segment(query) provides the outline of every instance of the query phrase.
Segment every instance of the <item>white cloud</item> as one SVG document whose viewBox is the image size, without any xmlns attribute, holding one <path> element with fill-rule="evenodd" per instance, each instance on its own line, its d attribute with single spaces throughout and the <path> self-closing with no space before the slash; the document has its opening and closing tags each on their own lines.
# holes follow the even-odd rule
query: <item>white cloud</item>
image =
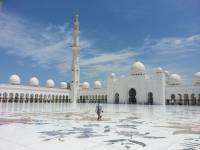
<svg viewBox="0 0 200 150">
<path fill-rule="evenodd" d="M 71 39 L 64 36 L 64 32 L 60 32 L 59 28 L 61 27 L 59 25 L 57 28 L 57 32 L 55 33 L 51 30 L 47 31 L 46 29 L 42 29 L 42 27 L 35 26 L 23 19 L 18 17 L 6 14 L 1 13 L 0 16 L 0 44 L 1 50 L 3 50 L 10 54 L 19 55 L 17 56 L 25 57 L 29 57 L 33 60 L 38 62 L 39 64 L 43 66 L 47 66 L 52 60 L 57 59 L 57 57 L 61 57 L 63 55 L 64 51 L 66 48 L 70 43 Z M 65 34 L 68 35 L 69 33 Z"/>
<path fill-rule="evenodd" d="M 0 50 L 1 50 L 9 54 L 15 55 L 19 56 L 23 58 L 30 58 L 35 64 L 45 68 L 52 67 L 57 67 L 61 74 L 64 68 L 66 73 L 70 67 L 63 68 L 61 67 L 64 62 L 66 67 L 66 65 L 71 66 L 71 40 L 72 42 L 71 32 L 72 32 L 68 25 L 69 24 L 57 25 L 52 25 L 52 24 L 45 26 L 38 25 L 30 22 L 20 17 L 7 14 L 0 12 Z M 85 48 L 90 46 L 90 42 L 86 40 L 82 39 L 81 46 Z"/>
<path fill-rule="evenodd" d="M 200 34 L 196 34 L 194 35 L 183 37 L 168 37 L 156 39 L 148 38 L 146 38 L 142 47 L 141 48 L 142 51 L 149 56 L 146 60 L 149 64 L 154 65 L 162 64 L 161 65 L 164 69 L 168 70 L 173 73 L 179 73 L 183 78 L 186 84 L 187 83 L 191 83 L 191 81 L 195 72 L 198 71 L 200 64 L 198 61 L 198 57 L 200 54 Z"/>
<path fill-rule="evenodd" d="M 145 39 L 143 49 L 148 50 L 151 52 L 152 52 L 157 55 L 173 55 L 177 54 L 180 55 L 184 54 L 191 53 L 199 52 L 200 46 L 200 34 L 195 34 L 197 35 L 194 35 L 186 37 L 170 37 L 158 39 L 153 39 L 147 38 Z"/>
<path fill-rule="evenodd" d="M 82 60 L 81 65 L 85 66 L 88 65 L 92 65 L 101 63 L 114 62 L 118 61 L 122 61 L 126 59 L 133 58 L 136 54 L 137 56 L 137 53 L 133 51 L 134 50 L 127 48 L 129 49 L 126 49 L 114 52 L 102 53 L 96 54 L 96 56 L 94 57 L 89 58 L 85 60 Z"/>
<path fill-rule="evenodd" d="M 49 67 L 58 69 L 60 74 L 65 74 L 70 71 L 71 65 L 71 44 L 72 38 L 71 34 L 72 32 L 68 24 L 60 25 L 53 25 L 43 26 L 32 23 L 20 17 L 8 14 L 2 13 L 0 15 L 0 49 L 9 54 L 19 56 L 23 58 L 30 58 L 37 65 L 44 68 L 49 68 Z M 128 48 L 123 50 L 112 52 L 107 52 L 99 50 L 87 50 L 92 46 L 92 42 L 88 40 L 84 40 L 83 35 L 81 38 L 81 60 L 80 60 L 83 73 L 82 74 L 86 76 L 85 78 L 89 79 L 88 77 L 97 77 L 102 74 L 105 74 L 112 71 L 116 71 L 120 68 L 119 72 L 123 72 L 127 71 L 127 68 L 122 66 L 123 64 L 127 64 L 136 54 L 132 49 Z M 92 74 L 87 72 L 89 69 Z"/>
<path fill-rule="evenodd" d="M 136 53 L 133 49 L 129 48 L 125 48 L 127 49 L 119 50 L 120 51 L 106 52 L 106 53 L 99 50 L 92 51 L 89 56 L 90 57 L 84 56 L 82 56 L 81 59 L 81 68 L 82 80 L 94 80 L 97 78 L 102 78 L 105 80 L 110 73 L 113 72 L 117 73 L 118 75 L 121 74 L 126 74 L 130 69 L 130 65 L 133 61 L 135 56 L 139 55 L 139 53 Z"/>
</svg>

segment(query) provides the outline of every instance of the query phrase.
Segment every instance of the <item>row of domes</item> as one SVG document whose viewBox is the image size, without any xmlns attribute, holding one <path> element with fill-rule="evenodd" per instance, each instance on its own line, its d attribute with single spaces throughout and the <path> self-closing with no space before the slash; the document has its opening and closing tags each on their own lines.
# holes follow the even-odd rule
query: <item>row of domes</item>
<svg viewBox="0 0 200 150">
<path fill-rule="evenodd" d="M 173 85 L 177 85 L 181 84 L 182 79 L 180 75 L 176 74 L 171 74 L 167 71 L 164 71 L 161 67 L 157 67 L 155 70 L 155 73 L 165 73 L 166 76 L 169 82 L 168 83 L 168 84 Z M 145 73 L 146 69 L 144 64 L 142 62 L 138 61 L 136 63 L 135 61 L 132 65 L 131 70 L 131 75 L 145 75 Z M 197 85 L 195 84 L 200 84 L 200 72 L 196 72 L 198 73 L 195 73 L 194 78 L 194 84 Z M 116 74 L 115 76 L 115 73 L 111 73 L 110 78 L 115 78 Z"/>
<path fill-rule="evenodd" d="M 166 76 L 168 80 L 168 84 L 173 85 L 180 85 L 182 80 L 180 75 L 176 74 L 171 74 L 167 71 L 163 71 L 163 69 L 159 67 L 158 66 L 155 70 L 156 73 L 165 73 Z M 145 73 L 145 68 L 144 64 L 138 61 L 138 62 L 133 63 L 132 68 L 132 75 L 144 75 Z M 17 85 L 21 84 L 21 80 L 19 76 L 15 74 L 12 74 L 9 79 L 9 83 L 13 85 Z M 31 77 L 28 83 L 29 87 L 30 86 L 36 87 L 39 86 L 39 80 L 35 77 Z M 196 72 L 194 76 L 194 84 L 196 85 L 200 85 L 200 72 Z M 55 85 L 54 81 L 52 79 L 48 79 L 46 82 L 46 87 L 49 88 L 53 88 Z M 97 81 L 94 82 L 94 89 L 100 89 L 102 86 L 101 82 L 97 80 Z M 66 89 L 69 87 L 67 82 L 60 82 L 60 88 L 62 89 Z M 90 88 L 90 84 L 87 82 L 83 82 L 82 87 L 84 89 L 88 89 Z M 110 77 L 113 78 L 117 77 L 116 76 L 115 73 L 111 73 Z"/>
<path fill-rule="evenodd" d="M 98 81 L 98 80 L 94 82 L 94 89 L 101 89 L 102 85 L 100 81 Z M 90 88 L 90 84 L 87 82 L 83 82 L 82 87 L 82 89 L 89 89 Z"/>
<path fill-rule="evenodd" d="M 171 85 L 180 85 L 182 81 L 182 80 L 181 76 L 175 73 L 174 74 L 170 74 L 169 71 L 165 70 L 164 72 L 163 69 L 161 67 L 157 67 L 155 70 L 156 73 L 164 73 L 166 76 L 168 82 L 167 83 Z"/>
<path fill-rule="evenodd" d="M 13 85 L 19 85 L 21 84 L 21 80 L 19 76 L 16 74 L 12 74 L 14 75 L 11 75 L 9 79 L 9 83 Z M 31 77 L 29 80 L 28 85 L 34 87 L 38 87 L 39 85 L 39 80 L 35 77 Z M 45 86 L 48 88 L 52 88 L 55 87 L 55 84 L 53 80 L 52 79 L 48 79 L 46 82 Z M 94 89 L 101 89 L 102 85 L 100 81 L 98 81 L 98 80 L 94 82 Z M 62 89 L 66 89 L 70 86 L 67 85 L 69 84 L 65 82 L 60 82 L 60 88 Z M 90 84 L 87 82 L 83 82 L 82 87 L 84 89 L 88 89 L 90 88 Z"/>
<path fill-rule="evenodd" d="M 168 79 L 168 84 L 173 85 L 177 85 L 181 84 L 182 80 L 181 76 L 177 74 L 172 74 L 170 75 L 168 71 L 166 71 L 164 72 L 166 76 Z M 193 81 L 194 85 L 200 85 L 200 72 L 198 72 L 194 74 L 194 78 Z"/>
<path fill-rule="evenodd" d="M 19 76 L 16 74 L 12 74 L 14 75 L 11 75 L 9 79 L 9 83 L 13 85 L 19 85 L 21 84 L 21 80 Z M 39 80 L 35 77 L 31 77 L 29 80 L 28 85 L 34 87 L 38 87 L 39 85 Z M 49 79 L 46 81 L 46 85 L 44 85 L 48 88 L 52 88 L 55 87 L 55 82 L 51 79 Z M 66 89 L 68 88 L 68 84 L 65 82 L 60 82 L 60 88 L 62 89 Z"/>
</svg>

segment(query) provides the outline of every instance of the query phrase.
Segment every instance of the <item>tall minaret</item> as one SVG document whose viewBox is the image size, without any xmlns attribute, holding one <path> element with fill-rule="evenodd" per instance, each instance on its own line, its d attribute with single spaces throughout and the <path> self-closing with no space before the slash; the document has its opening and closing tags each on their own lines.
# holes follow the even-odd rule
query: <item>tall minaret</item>
<svg viewBox="0 0 200 150">
<path fill-rule="evenodd" d="M 80 35 L 79 24 L 79 17 L 77 14 L 74 19 L 74 23 L 73 36 L 72 53 L 73 57 L 72 64 L 72 80 L 71 89 L 72 91 L 71 96 L 73 103 L 76 103 L 77 102 L 79 87 L 80 71 L 79 60 L 80 46 L 79 39 Z"/>
</svg>

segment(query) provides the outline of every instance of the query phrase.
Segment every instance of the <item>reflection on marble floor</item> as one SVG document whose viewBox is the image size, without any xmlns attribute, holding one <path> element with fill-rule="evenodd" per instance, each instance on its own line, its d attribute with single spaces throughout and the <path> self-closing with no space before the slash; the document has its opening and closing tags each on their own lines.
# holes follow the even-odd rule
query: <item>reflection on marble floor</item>
<svg viewBox="0 0 200 150">
<path fill-rule="evenodd" d="M 71 149 L 83 150 L 98 149 L 100 150 L 105 149 L 124 149 L 161 150 L 159 149 L 167 150 L 200 149 L 200 107 L 184 106 L 154 106 L 132 105 L 121 105 L 107 104 L 103 105 L 104 111 L 102 121 L 96 121 L 95 104 L 77 104 L 77 106 L 73 106 L 73 104 L 11 104 L 0 104 L 0 150 L 26 150 L 39 150 L 47 148 L 50 150 L 60 149 L 58 150 Z"/>
</svg>

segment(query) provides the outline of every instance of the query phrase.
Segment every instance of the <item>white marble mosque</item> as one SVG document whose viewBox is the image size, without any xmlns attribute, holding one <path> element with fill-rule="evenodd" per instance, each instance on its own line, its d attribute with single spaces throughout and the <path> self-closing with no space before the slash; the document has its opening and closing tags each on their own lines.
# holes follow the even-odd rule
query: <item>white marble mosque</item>
<svg viewBox="0 0 200 150">
<path fill-rule="evenodd" d="M 87 82 L 80 83 L 80 75 L 79 56 L 80 50 L 79 37 L 80 33 L 79 28 L 79 19 L 77 14 L 74 20 L 74 26 L 72 52 L 73 56 L 72 67 L 72 82 L 61 82 L 59 87 L 55 87 L 55 82 L 51 79 L 47 80 L 45 86 L 41 86 L 38 78 L 34 76 L 30 78 L 27 85 L 21 85 L 21 80 L 19 75 L 15 74 L 11 75 L 8 84 L 0 84 L 0 150 L 39 150 L 43 149 L 54 150 L 64 150 L 68 149 L 73 150 L 159 150 L 199 150 L 200 146 L 200 107 L 191 105 L 200 105 L 200 71 L 194 75 L 193 83 L 189 85 L 184 85 L 180 75 L 176 74 L 171 74 L 159 67 L 154 70 L 150 73 L 146 72 L 145 65 L 141 62 L 134 62 L 130 68 L 130 74 L 127 76 L 117 76 L 114 72 L 109 76 L 106 85 L 102 85 L 100 80 L 95 81 L 93 87 Z M 97 120 L 95 109 L 98 102 L 102 103 L 103 112 L 101 121 Z M 141 104 L 139 105 L 129 105 L 131 104 Z"/>
<path fill-rule="evenodd" d="M 98 103 L 96 102 L 104 103 L 127 104 L 144 104 L 175 105 L 200 105 L 200 72 L 195 73 L 193 82 L 189 85 L 183 85 L 183 82 L 181 76 L 177 74 L 171 74 L 167 71 L 159 67 L 158 67 L 150 74 L 145 70 L 145 66 L 142 62 L 138 61 L 133 63 L 131 67 L 130 63 L 130 74 L 127 76 L 118 76 L 114 73 L 111 73 L 107 80 L 107 84 L 103 86 L 102 85 L 101 81 L 95 81 L 93 86 L 91 87 L 89 83 L 87 82 L 80 83 L 80 74 L 79 57 L 80 49 L 79 38 L 80 34 L 79 23 L 79 18 L 77 14 L 74 19 L 73 41 L 72 48 L 73 59 L 72 64 L 72 81 L 68 83 L 69 82 L 61 82 L 59 87 L 55 87 L 55 83 L 52 79 L 48 79 L 44 87 L 40 86 L 39 78 L 35 77 L 31 77 L 27 85 L 21 85 L 21 80 L 19 75 L 15 74 L 10 76 L 8 84 L 0 84 L 0 102 L 3 103 L 71 103 L 69 102 L 77 103 Z"/>
</svg>

